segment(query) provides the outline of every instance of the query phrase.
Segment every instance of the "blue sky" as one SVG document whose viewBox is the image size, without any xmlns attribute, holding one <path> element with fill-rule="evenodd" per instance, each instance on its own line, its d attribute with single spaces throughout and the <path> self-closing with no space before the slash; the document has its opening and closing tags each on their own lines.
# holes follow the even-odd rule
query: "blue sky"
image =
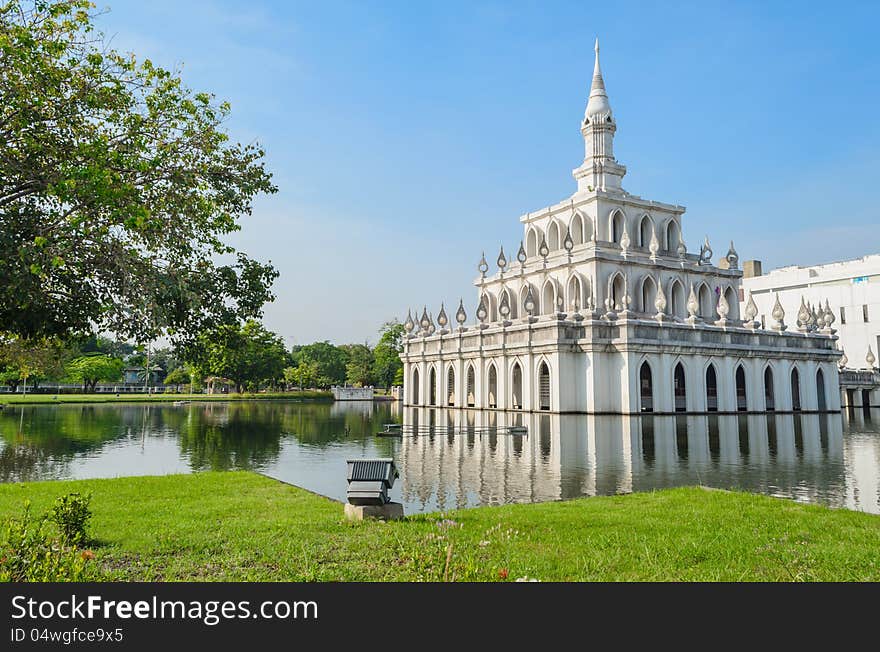
<svg viewBox="0 0 880 652">
<path fill-rule="evenodd" d="M 761 258 L 766 269 L 789 264 L 810 264 L 880 252 L 880 204 L 873 200 L 880 184 L 880 50 L 875 46 L 880 3 L 774 2 L 396 2 L 142 1 L 115 0 L 97 22 L 115 46 L 168 67 L 180 66 L 190 88 L 210 91 L 233 105 L 228 128 L 234 139 L 263 144 L 279 193 L 259 200 L 232 243 L 279 268 L 275 302 L 266 307 L 264 323 L 292 343 L 374 341 L 381 322 L 427 303 L 436 315 L 441 299 L 456 306 L 460 296 L 473 314 L 475 268 L 483 248 L 493 261 L 500 244 L 515 253 L 522 231 L 518 216 L 564 199 L 576 189 L 570 171 L 584 159 L 579 126 L 591 81 L 594 37 L 600 36 L 605 81 L 618 124 L 614 153 L 629 168 L 623 187 L 642 197 L 685 205 L 684 235 L 693 251 L 707 234 L 718 252 L 733 238 L 742 259 Z"/>
</svg>

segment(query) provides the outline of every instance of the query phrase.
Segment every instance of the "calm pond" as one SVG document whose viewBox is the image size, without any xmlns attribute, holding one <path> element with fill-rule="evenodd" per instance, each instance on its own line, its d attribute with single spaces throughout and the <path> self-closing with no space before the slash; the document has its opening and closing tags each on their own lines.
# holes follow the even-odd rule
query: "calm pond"
<svg viewBox="0 0 880 652">
<path fill-rule="evenodd" d="M 405 504 L 408 513 L 488 504 L 543 501 L 695 484 L 740 489 L 880 514 L 880 411 L 839 415 L 645 416 L 631 417 L 496 413 L 424 408 L 398 408 L 394 403 L 255 401 L 221 403 L 10 406 L 0 412 L 0 482 L 178 473 L 208 470 L 250 469 L 337 499 L 346 499 L 345 459 L 357 457 L 395 457 L 401 473 L 391 495 Z M 385 423 L 415 425 L 419 434 L 400 438 L 376 437 Z M 527 436 L 506 434 L 509 425 L 526 425 Z"/>
</svg>

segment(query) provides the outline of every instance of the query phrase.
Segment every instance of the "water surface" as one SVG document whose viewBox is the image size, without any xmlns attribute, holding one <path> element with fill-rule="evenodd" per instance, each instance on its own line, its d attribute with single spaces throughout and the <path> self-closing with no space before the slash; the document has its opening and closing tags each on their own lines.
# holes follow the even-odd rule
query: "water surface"
<svg viewBox="0 0 880 652">
<path fill-rule="evenodd" d="M 645 416 L 632 417 L 499 413 L 424 408 L 399 408 L 396 404 L 253 401 L 249 402 L 170 404 L 122 404 L 10 406 L 0 412 L 0 482 L 181 473 L 206 470 L 250 469 L 343 501 L 345 497 L 345 459 L 361 457 L 394 457 L 402 473 L 391 494 L 405 504 L 408 513 L 510 502 L 531 502 L 620 493 L 695 484 L 752 491 L 880 514 L 880 410 L 839 415 Z M 389 421 L 418 431 L 396 439 L 375 436 Z M 509 425 L 524 425 L 529 432 L 524 436 L 506 434 Z"/>
</svg>

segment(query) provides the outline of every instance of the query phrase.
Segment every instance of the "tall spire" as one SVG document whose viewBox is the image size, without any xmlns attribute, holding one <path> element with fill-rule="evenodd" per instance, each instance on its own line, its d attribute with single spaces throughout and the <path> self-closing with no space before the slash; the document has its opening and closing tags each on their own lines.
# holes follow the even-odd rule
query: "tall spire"
<svg viewBox="0 0 880 652">
<path fill-rule="evenodd" d="M 585 113 L 585 120 L 589 121 L 595 116 L 603 116 L 611 114 L 611 109 L 606 90 L 600 66 L 599 49 L 599 41 L 597 36 L 595 43 L 595 60 L 591 88 L 587 107 Z"/>
<path fill-rule="evenodd" d="M 615 159 L 613 151 L 613 139 L 616 128 L 600 65 L 598 37 L 595 43 L 595 58 L 593 75 L 589 97 L 581 127 L 581 131 L 585 142 L 585 157 L 583 163 L 572 172 L 578 184 L 578 192 L 593 192 L 598 190 L 614 193 L 622 193 L 621 183 L 627 169 Z"/>
</svg>

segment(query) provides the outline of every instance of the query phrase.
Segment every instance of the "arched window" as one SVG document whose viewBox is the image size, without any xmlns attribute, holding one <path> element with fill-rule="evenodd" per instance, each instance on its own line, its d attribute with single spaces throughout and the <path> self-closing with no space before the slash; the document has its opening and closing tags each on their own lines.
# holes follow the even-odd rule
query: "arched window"
<svg viewBox="0 0 880 652">
<path fill-rule="evenodd" d="M 677 223 L 674 219 L 670 219 L 666 226 L 665 240 L 664 244 L 666 251 L 670 253 L 677 252 L 678 245 L 680 240 L 680 231 Z"/>
<path fill-rule="evenodd" d="M 419 405 L 419 371 L 417 368 L 413 370 L 412 383 L 412 405 Z"/>
<path fill-rule="evenodd" d="M 739 320 L 739 301 L 735 290 L 730 286 L 725 289 L 725 298 L 729 307 L 729 312 L 726 318 L 733 320 Z"/>
<path fill-rule="evenodd" d="M 467 370 L 466 391 L 466 403 L 467 407 L 474 407 L 475 403 L 475 374 L 473 366 L 469 365 Z"/>
<path fill-rule="evenodd" d="M 560 232 L 556 220 L 552 221 L 548 230 L 548 246 L 551 252 L 560 249 Z"/>
<path fill-rule="evenodd" d="M 736 396 L 736 407 L 737 411 L 747 411 L 746 377 L 743 365 L 738 365 L 735 374 Z"/>
<path fill-rule="evenodd" d="M 577 212 L 572 219 L 570 229 L 572 240 L 576 246 L 585 242 L 583 221 L 582 216 Z"/>
<path fill-rule="evenodd" d="M 556 304 L 555 289 L 552 282 L 548 281 L 544 286 L 542 297 L 541 306 L 543 310 L 543 314 L 553 314 L 556 310 Z"/>
<path fill-rule="evenodd" d="M 764 386 L 765 408 L 766 411 L 775 411 L 775 396 L 773 372 L 770 366 L 765 369 L 764 376 Z"/>
<path fill-rule="evenodd" d="M 567 293 L 568 297 L 568 306 L 570 310 L 574 310 L 576 305 L 578 309 L 583 308 L 584 303 L 580 280 L 576 276 L 572 276 L 568 284 L 568 289 Z"/>
<path fill-rule="evenodd" d="M 616 210 L 611 219 L 611 232 L 612 242 L 618 244 L 620 243 L 624 228 L 624 217 L 622 213 Z"/>
<path fill-rule="evenodd" d="M 550 393 L 550 373 L 549 368 L 546 362 L 542 362 L 539 368 L 538 383 L 539 392 L 538 401 L 540 410 L 550 410 L 551 406 Z"/>
<path fill-rule="evenodd" d="M 611 292 L 612 308 L 616 311 L 624 309 L 624 296 L 625 292 L 623 275 L 617 274 L 614 278 L 611 284 Z"/>
<path fill-rule="evenodd" d="M 640 220 L 639 233 L 639 246 L 646 249 L 649 248 L 652 236 L 653 228 L 653 221 L 646 215 Z"/>
<path fill-rule="evenodd" d="M 447 404 L 450 408 L 455 406 L 455 378 L 454 369 L 451 365 L 448 370 L 447 381 Z"/>
<path fill-rule="evenodd" d="M 522 400 L 522 371 L 519 363 L 514 363 L 511 375 L 511 404 L 514 409 L 522 409 L 523 405 Z"/>
<path fill-rule="evenodd" d="M 707 368 L 706 373 L 706 389 L 707 411 L 714 412 L 718 410 L 717 374 L 714 365 L 710 364 Z"/>
<path fill-rule="evenodd" d="M 642 312 L 650 314 L 654 314 L 656 311 L 655 303 L 657 293 L 656 284 L 651 276 L 646 276 L 643 280 L 640 299 L 641 305 L 640 307 Z"/>
<path fill-rule="evenodd" d="M 698 298 L 699 306 L 699 316 L 705 320 L 710 321 L 714 321 L 716 318 L 714 297 L 708 286 L 704 283 L 700 285 Z"/>
<path fill-rule="evenodd" d="M 639 373 L 639 388 L 640 410 L 643 412 L 653 412 L 653 386 L 652 371 L 646 360 L 641 366 Z"/>
<path fill-rule="evenodd" d="M 676 366 L 674 372 L 674 408 L 676 412 L 683 412 L 687 410 L 685 369 L 680 361 Z"/>
<path fill-rule="evenodd" d="M 818 410 L 823 411 L 827 411 L 827 404 L 825 390 L 825 381 L 822 369 L 818 369 L 816 376 L 817 392 L 818 406 Z"/>
<path fill-rule="evenodd" d="M 437 404 L 437 382 L 436 371 L 434 367 L 431 367 L 429 375 L 429 405 L 434 406 Z"/>
<path fill-rule="evenodd" d="M 795 411 L 801 411 L 801 403 L 800 386 L 798 369 L 794 367 L 791 373 L 791 389 L 792 409 Z"/>
<path fill-rule="evenodd" d="M 487 404 L 489 408 L 497 408 L 497 374 L 494 364 L 490 364 L 488 372 L 488 389 Z"/>
<path fill-rule="evenodd" d="M 532 257 L 537 256 L 537 252 L 539 241 L 535 228 L 530 228 L 527 235 L 526 242 L 526 251 L 527 257 Z"/>
<path fill-rule="evenodd" d="M 494 322 L 498 321 L 497 302 L 496 297 L 490 292 L 485 292 L 483 295 L 483 300 L 487 310 L 487 322 Z"/>
<path fill-rule="evenodd" d="M 679 318 L 683 319 L 687 317 L 686 299 L 683 285 L 677 280 L 675 280 L 671 287 L 668 300 L 668 305 L 672 315 Z"/>
</svg>

